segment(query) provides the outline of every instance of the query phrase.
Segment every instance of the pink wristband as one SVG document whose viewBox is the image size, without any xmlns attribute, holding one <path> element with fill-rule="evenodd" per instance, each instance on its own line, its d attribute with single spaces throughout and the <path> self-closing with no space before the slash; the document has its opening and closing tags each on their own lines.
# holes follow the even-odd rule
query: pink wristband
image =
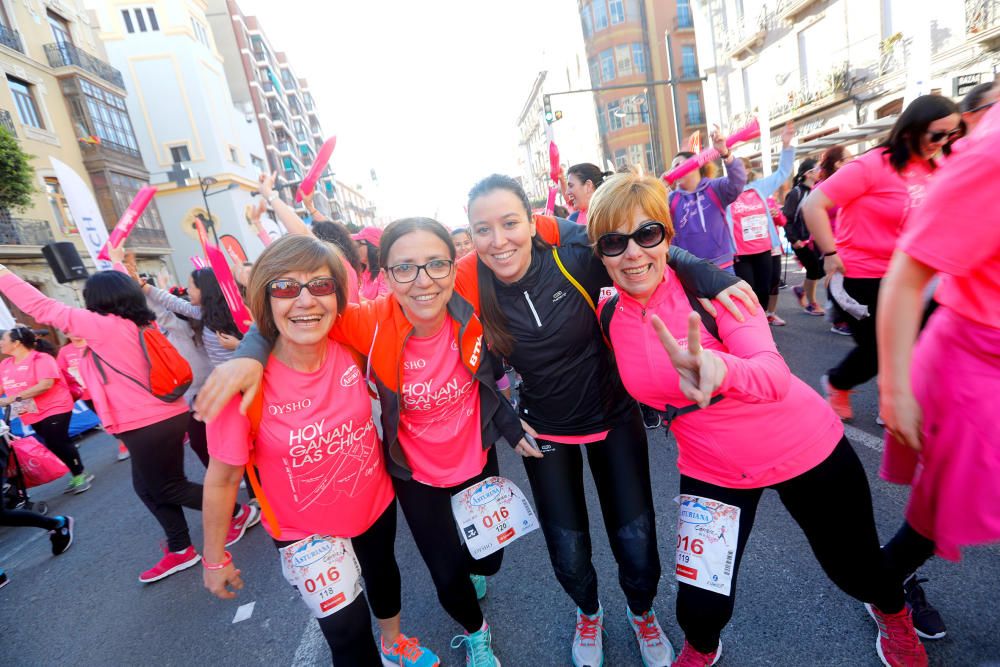
<svg viewBox="0 0 1000 667">
<path fill-rule="evenodd" d="M 204 568 L 208 570 L 221 570 L 232 564 L 232 554 L 226 550 L 223 561 L 219 563 L 210 563 L 203 558 L 202 561 Z"/>
</svg>

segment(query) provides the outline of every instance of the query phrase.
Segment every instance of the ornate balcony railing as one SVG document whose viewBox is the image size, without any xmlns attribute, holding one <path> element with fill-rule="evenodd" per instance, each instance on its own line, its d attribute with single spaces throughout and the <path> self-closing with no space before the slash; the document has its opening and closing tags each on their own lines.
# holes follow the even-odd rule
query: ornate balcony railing
<svg viewBox="0 0 1000 667">
<path fill-rule="evenodd" d="M 19 33 L 15 30 L 1 24 L 0 25 L 0 45 L 6 46 L 19 52 L 24 53 L 23 45 Z"/>
<path fill-rule="evenodd" d="M 67 66 L 76 66 L 120 88 L 125 88 L 124 80 L 121 72 L 109 64 L 69 43 L 64 42 L 44 45 L 44 49 L 51 67 L 56 68 Z"/>
<path fill-rule="evenodd" d="M 15 127 L 12 116 L 9 111 L 0 109 L 0 125 L 9 132 L 12 136 L 17 137 L 16 127 Z"/>
<path fill-rule="evenodd" d="M 784 100 L 771 106 L 769 112 L 772 119 L 779 117 L 823 99 L 838 96 L 846 95 L 849 87 L 850 67 L 848 63 L 843 63 L 834 67 L 820 81 L 810 82 L 803 80 L 799 88 L 787 89 L 784 93 L 779 92 L 778 97 L 784 95 Z"/>
<path fill-rule="evenodd" d="M 8 212 L 0 210 L 0 245 L 32 245 L 41 246 L 54 241 L 52 230 L 48 222 L 43 220 L 14 218 L 10 216 Z"/>
<path fill-rule="evenodd" d="M 167 248 L 171 247 L 165 231 L 157 228 L 143 227 L 135 226 L 127 239 L 127 247 L 144 247 Z"/>
<path fill-rule="evenodd" d="M 966 32 L 971 35 L 977 35 L 1000 27 L 1000 0 L 965 0 L 965 16 Z"/>
</svg>

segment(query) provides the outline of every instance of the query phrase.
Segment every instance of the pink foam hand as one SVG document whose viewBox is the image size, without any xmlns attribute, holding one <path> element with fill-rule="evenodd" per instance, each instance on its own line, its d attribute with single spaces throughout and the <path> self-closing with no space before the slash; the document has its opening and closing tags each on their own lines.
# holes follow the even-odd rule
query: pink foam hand
<svg viewBox="0 0 1000 667">
<path fill-rule="evenodd" d="M 704 150 L 693 156 L 670 171 L 663 174 L 662 179 L 671 185 L 687 174 L 719 158 L 721 154 L 713 147 Z M 726 140 L 726 148 L 731 148 L 737 144 L 753 139 L 760 135 L 759 121 L 755 118 L 744 127 L 729 135 Z"/>
<path fill-rule="evenodd" d="M 98 259 L 111 261 L 108 252 L 109 246 L 119 246 L 128 236 L 157 191 L 155 186 L 147 185 L 142 187 L 133 199 L 110 234 L 108 240 L 102 248 L 98 255 Z"/>
<path fill-rule="evenodd" d="M 545 212 L 546 215 L 551 216 L 554 214 L 554 209 L 556 198 L 557 188 L 553 187 L 549 187 L 548 194 Z"/>
<path fill-rule="evenodd" d="M 206 246 L 206 256 L 218 282 L 237 327 L 243 334 L 250 328 L 247 322 L 253 320 L 241 297 L 229 265 L 222 251 L 217 247 L 209 243 Z"/>
<path fill-rule="evenodd" d="M 336 136 L 332 136 L 322 145 L 313 164 L 297 190 L 295 199 L 296 203 L 301 202 L 304 196 L 311 194 L 314 190 L 316 184 L 327 165 L 334 150 L 336 143 Z"/>
<path fill-rule="evenodd" d="M 558 184 L 562 171 L 560 160 L 560 154 L 558 148 L 554 142 L 550 142 L 549 150 L 550 166 L 550 177 L 554 182 Z"/>
</svg>

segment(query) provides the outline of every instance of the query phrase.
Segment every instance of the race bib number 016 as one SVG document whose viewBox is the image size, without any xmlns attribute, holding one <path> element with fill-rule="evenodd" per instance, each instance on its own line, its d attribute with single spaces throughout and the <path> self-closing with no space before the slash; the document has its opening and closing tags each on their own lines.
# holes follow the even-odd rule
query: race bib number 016
<svg viewBox="0 0 1000 667">
<path fill-rule="evenodd" d="M 336 537 L 314 535 L 280 549 L 282 570 L 287 581 L 297 588 L 315 617 L 322 618 L 330 615 L 345 607 L 355 600 L 361 591 L 361 570 L 350 540 Z"/>
<path fill-rule="evenodd" d="M 493 476 L 470 486 L 452 497 L 452 509 L 459 531 L 474 559 L 481 559 L 499 550 L 528 533 L 538 528 L 537 518 L 526 497 L 514 483 L 503 477 Z"/>
<path fill-rule="evenodd" d="M 739 530 L 740 508 L 706 498 L 682 494 L 674 500 L 679 503 L 676 556 L 676 577 L 678 581 L 727 596 L 730 594 Z"/>
<path fill-rule="evenodd" d="M 767 222 L 766 216 L 762 214 L 744 216 L 742 220 L 742 229 L 744 241 L 750 241 L 762 239 L 768 235 Z"/>
</svg>

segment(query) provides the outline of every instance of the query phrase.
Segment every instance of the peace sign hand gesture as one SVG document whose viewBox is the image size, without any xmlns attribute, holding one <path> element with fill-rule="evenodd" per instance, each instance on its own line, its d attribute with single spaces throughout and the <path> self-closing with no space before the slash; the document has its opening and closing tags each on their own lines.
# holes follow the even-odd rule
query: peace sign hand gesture
<svg viewBox="0 0 1000 667">
<path fill-rule="evenodd" d="M 680 388 L 684 396 L 704 408 L 708 406 L 713 395 L 723 383 L 728 369 L 723 360 L 711 351 L 702 348 L 700 338 L 700 316 L 692 311 L 688 318 L 687 349 L 683 349 L 657 315 L 652 316 L 651 323 L 680 378 Z"/>
</svg>

